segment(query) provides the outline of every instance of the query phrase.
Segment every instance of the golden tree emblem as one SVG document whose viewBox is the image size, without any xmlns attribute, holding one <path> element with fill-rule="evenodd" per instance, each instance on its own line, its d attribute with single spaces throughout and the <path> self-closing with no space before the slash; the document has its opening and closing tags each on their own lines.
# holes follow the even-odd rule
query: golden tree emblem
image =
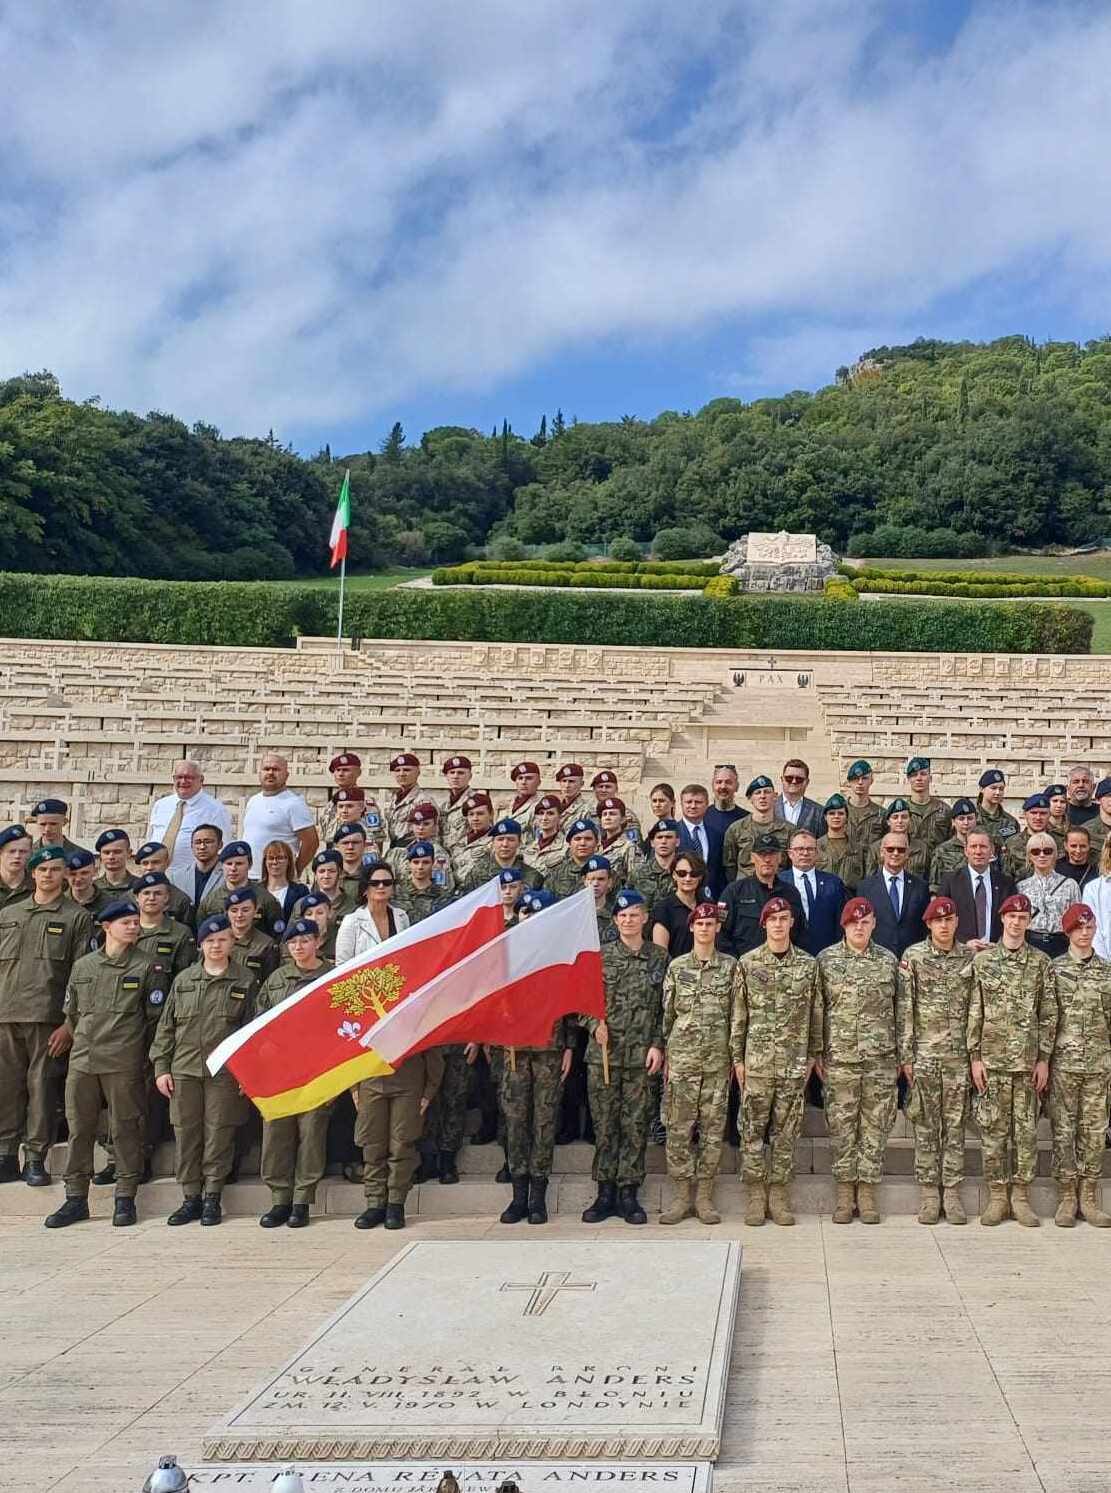
<svg viewBox="0 0 1111 1493">
<path fill-rule="evenodd" d="M 330 1005 L 332 1009 L 341 1009 L 348 1017 L 359 1017 L 369 1010 L 373 1010 L 377 1018 L 381 1018 L 400 998 L 404 988 L 404 977 L 397 963 L 362 969 L 345 976 L 336 982 L 331 990 Z"/>
</svg>

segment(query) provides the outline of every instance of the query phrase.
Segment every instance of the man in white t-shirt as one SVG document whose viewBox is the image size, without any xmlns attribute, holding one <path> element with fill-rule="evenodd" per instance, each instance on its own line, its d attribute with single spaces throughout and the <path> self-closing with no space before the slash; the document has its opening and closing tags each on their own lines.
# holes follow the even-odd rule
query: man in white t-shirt
<svg viewBox="0 0 1111 1493">
<path fill-rule="evenodd" d="M 242 837 L 250 844 L 252 852 L 251 876 L 259 880 L 265 875 L 264 852 L 266 845 L 274 841 L 285 842 L 293 852 L 298 873 L 310 862 L 319 844 L 314 815 L 302 797 L 287 787 L 290 766 L 283 756 L 273 752 L 264 754 L 259 765 L 260 791 L 247 800 L 243 816 Z"/>
<path fill-rule="evenodd" d="M 204 790 L 204 774 L 197 762 L 187 759 L 174 764 L 172 776 L 175 791 L 156 800 L 151 807 L 147 836 L 148 841 L 165 845 L 170 852 L 170 861 L 167 873 L 175 884 L 180 884 L 177 879 L 192 871 L 191 838 L 193 831 L 203 824 L 215 825 L 224 840 L 230 839 L 233 833 L 233 820 L 228 808 L 211 794 Z"/>
</svg>

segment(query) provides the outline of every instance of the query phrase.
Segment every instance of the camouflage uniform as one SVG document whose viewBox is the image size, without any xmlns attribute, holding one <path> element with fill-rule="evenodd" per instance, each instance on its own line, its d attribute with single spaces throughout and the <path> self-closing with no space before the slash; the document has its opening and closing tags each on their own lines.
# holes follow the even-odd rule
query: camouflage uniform
<svg viewBox="0 0 1111 1493">
<path fill-rule="evenodd" d="M 1027 845 L 1032 833 L 1025 829 L 1005 841 L 1001 861 L 1003 872 L 1017 883 L 1032 875 L 1032 864 L 1027 858 Z M 1047 826 L 1046 830 L 1038 832 L 1049 834 L 1053 839 L 1057 848 L 1058 859 L 1065 855 L 1065 835 Z"/>
<path fill-rule="evenodd" d="M 905 1027 L 896 1035 L 896 978 L 899 965 L 894 956 L 873 941 L 863 953 L 856 953 L 844 939 L 817 956 L 825 988 L 824 1038 L 825 1110 L 833 1148 L 832 1173 L 837 1182 L 875 1184 L 881 1179 L 886 1145 L 896 1114 L 897 1051 L 910 1045 Z M 909 1012 L 900 1013 L 905 1024 Z"/>
<path fill-rule="evenodd" d="M 918 803 L 908 795 L 905 800 L 911 814 L 911 834 L 925 843 L 931 856 L 935 849 L 951 835 L 952 808 L 945 801 L 935 795 L 931 794 L 924 803 Z"/>
<path fill-rule="evenodd" d="M 406 912 L 411 925 L 421 921 L 450 902 L 451 898 L 445 896 L 442 890 L 433 884 L 423 889 L 417 890 L 411 882 L 399 887 L 397 895 L 393 899 L 392 905 Z"/>
<path fill-rule="evenodd" d="M 432 840 L 433 854 L 433 878 L 439 889 L 444 895 L 451 895 L 456 889 L 455 878 L 450 854 L 441 841 Z M 405 878 L 408 864 L 407 848 L 396 847 L 386 852 L 384 859 L 386 864 L 392 869 L 400 884 Z M 357 895 L 358 877 L 352 894 Z"/>
<path fill-rule="evenodd" d="M 418 837 L 416 830 L 410 823 L 409 818 L 412 809 L 419 803 L 432 803 L 439 809 L 442 804 L 442 795 L 424 788 L 419 782 L 402 793 L 394 789 L 394 796 L 385 806 L 383 817 L 388 847 L 405 846 Z"/>
<path fill-rule="evenodd" d="M 843 837 L 833 837 L 827 834 L 817 839 L 817 853 L 816 868 L 837 875 L 852 893 L 864 874 L 864 850 L 847 835 Z"/>
<path fill-rule="evenodd" d="M 451 1044 L 434 1049 L 443 1059 L 443 1070 L 436 1094 L 425 1117 L 424 1134 L 435 1151 L 452 1155 L 460 1149 L 464 1140 L 472 1069 L 466 1058 L 465 1044 Z"/>
<path fill-rule="evenodd" d="M 567 853 L 544 878 L 544 888 L 560 898 L 572 895 L 584 886 L 582 867 Z"/>
<path fill-rule="evenodd" d="M 809 1064 L 821 1053 L 823 990 L 818 961 L 792 945 L 784 956 L 777 956 L 765 944 L 741 956 L 736 965 L 731 1040 L 732 1061 L 746 1066 L 741 1118 L 743 1179 L 750 1183 L 788 1184 L 794 1174 L 796 1142 L 802 1122 L 804 1092 Z M 769 1156 L 765 1159 L 765 1133 L 770 1136 Z"/>
<path fill-rule="evenodd" d="M 566 1020 L 561 1019 L 554 1027 L 548 1046 L 544 1048 L 514 1048 L 512 1063 L 503 1052 L 499 1100 L 505 1126 L 507 1163 L 512 1177 L 550 1178 L 553 1160 L 557 1117 L 561 1095 L 561 1064 L 568 1041 Z"/>
<path fill-rule="evenodd" d="M 381 808 L 373 797 L 367 796 L 364 801 L 363 813 L 356 822 L 366 830 L 369 848 L 379 848 L 382 844 L 385 831 Z M 331 846 L 335 833 L 340 827 L 338 808 L 331 794 L 329 800 L 318 816 L 318 833 L 322 849 Z"/>
<path fill-rule="evenodd" d="M 759 819 L 752 814 L 731 824 L 726 832 L 723 844 L 723 861 L 727 882 L 753 874 L 752 845 L 758 835 L 766 833 L 774 835 L 785 855 L 789 838 L 793 827 L 772 813 L 767 819 Z"/>
<path fill-rule="evenodd" d="M 974 1097 L 972 1110 L 981 1134 L 985 1180 L 990 1184 L 1031 1183 L 1036 1169 L 1037 1098 L 1031 1074 L 1036 1061 L 1048 1061 L 1053 1053 L 1058 1014 L 1051 964 L 1047 956 L 1025 944 L 1012 952 L 1000 942 L 975 955 L 972 961 L 972 984 L 967 1037 L 970 1059 L 982 1061 L 987 1070 L 987 1091 Z"/>
<path fill-rule="evenodd" d="M 586 1057 L 589 1101 L 595 1132 L 594 1179 L 600 1183 L 639 1187 L 645 1177 L 645 1154 L 651 1109 L 649 1077 L 645 1065 L 649 1048 L 662 1048 L 662 990 L 668 960 L 664 951 L 646 940 L 636 953 L 619 940 L 602 947 L 602 962 L 609 1055 L 610 1084 L 604 1084 L 601 1046 L 593 1037 L 599 1021 L 591 1015 L 580 1018 L 589 1035 Z"/>
<path fill-rule="evenodd" d="M 465 841 L 468 831 L 463 805 L 471 795 L 473 790 L 468 786 L 453 797 L 450 793 L 445 797 L 441 812 L 440 827 L 441 843 L 452 857 L 456 849 Z"/>
<path fill-rule="evenodd" d="M 597 801 L 593 791 L 583 789 L 573 800 L 563 805 L 560 811 L 560 828 L 565 832 L 569 825 L 579 819 L 588 819 L 597 824 Z"/>
<path fill-rule="evenodd" d="M 666 867 L 662 867 L 653 853 L 646 859 L 642 858 L 634 867 L 629 878 L 628 885 L 641 893 L 645 900 L 645 904 L 650 910 L 661 900 L 669 895 L 675 889 L 670 865 Z"/>
<path fill-rule="evenodd" d="M 940 844 L 934 851 L 931 857 L 928 879 L 931 892 L 936 893 L 942 882 L 947 875 L 962 868 L 967 865 L 965 842 L 955 835 Z"/>
<path fill-rule="evenodd" d="M 325 1173 L 328 1129 L 332 1110 L 332 1101 L 326 1101 L 317 1107 L 301 1113 L 263 1122 L 260 1171 L 262 1180 L 270 1189 L 273 1204 L 312 1204 L 317 1185 Z M 326 959 L 314 970 L 303 972 L 290 960 L 265 979 L 258 994 L 255 1014 L 259 1014 L 280 1004 L 297 991 L 323 975 L 333 967 Z"/>
<path fill-rule="evenodd" d="M 466 880 L 457 890 L 462 893 L 468 893 L 478 888 L 507 868 L 500 865 L 496 860 L 492 850 L 488 849 L 483 855 L 477 858 Z M 519 853 L 509 865 L 523 871 L 522 890 L 535 889 L 541 885 L 542 879 L 540 874 L 526 864 L 521 854 Z"/>
<path fill-rule="evenodd" d="M 1053 1170 L 1058 1182 L 1099 1177 L 1101 1173 L 1108 1116 L 1108 1088 L 1111 1083 L 1111 964 L 1095 955 L 1083 961 L 1068 953 L 1052 962 L 1052 975 L 1060 1015 L 1050 1075 L 1049 1110 L 1053 1133 Z"/>
<path fill-rule="evenodd" d="M 630 879 L 633 869 L 642 858 L 642 849 L 639 838 L 634 829 L 623 829 L 608 843 L 603 839 L 598 853 L 605 856 L 610 862 L 612 870 L 614 887 L 619 889 L 630 884 Z"/>
<path fill-rule="evenodd" d="M 1019 822 L 1005 810 L 1001 808 L 995 811 L 990 810 L 980 801 L 977 806 L 977 826 L 988 831 L 998 852 L 1004 848 L 1006 841 L 1020 832 Z"/>
<path fill-rule="evenodd" d="M 666 1156 L 669 1175 L 676 1179 L 712 1181 L 719 1168 L 732 1072 L 730 1047 L 735 959 L 714 950 L 708 960 L 700 960 L 693 951 L 670 962 L 663 986 L 663 1039 L 666 1045 L 668 1072 L 666 1108 Z M 699 1135 L 696 1150 L 693 1137 L 696 1126 Z"/>
<path fill-rule="evenodd" d="M 919 1184 L 959 1187 L 964 1177 L 964 1145 L 969 1106 L 969 1082 L 966 1038 L 971 981 L 971 953 L 958 941 L 950 951 L 942 951 L 928 939 L 908 947 L 900 961 L 897 988 L 898 1011 L 897 1029 L 902 1042 L 897 1056 L 900 1064 L 913 1063 L 913 1083 L 906 1109 L 915 1129 L 915 1174 Z"/>
<path fill-rule="evenodd" d="M 472 872 L 477 861 L 490 853 L 490 839 L 487 831 L 481 831 L 471 839 L 470 833 L 451 850 L 451 862 L 456 886 L 463 889 L 470 881 Z"/>
<path fill-rule="evenodd" d="M 862 807 L 855 806 L 851 800 L 847 798 L 847 831 L 850 838 L 857 847 L 865 852 L 871 844 L 882 832 L 883 808 L 871 799 Z"/>
</svg>

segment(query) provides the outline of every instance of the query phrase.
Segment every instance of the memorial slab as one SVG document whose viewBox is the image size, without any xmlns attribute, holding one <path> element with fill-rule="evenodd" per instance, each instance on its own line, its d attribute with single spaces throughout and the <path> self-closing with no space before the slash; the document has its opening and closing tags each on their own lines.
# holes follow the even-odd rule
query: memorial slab
<svg viewBox="0 0 1111 1493">
<path fill-rule="evenodd" d="M 803 534 L 781 531 L 777 533 L 757 532 L 748 533 L 747 563 L 776 564 L 792 563 L 811 564 L 817 560 L 817 540 L 815 534 Z"/>
<path fill-rule="evenodd" d="M 515 1482 L 521 1493 L 612 1493 L 617 1487 L 637 1493 L 711 1493 L 713 1468 L 709 1462 L 681 1463 L 579 1462 L 517 1462 L 461 1464 L 449 1469 L 439 1462 L 367 1462 L 295 1463 L 306 1489 L 372 1490 L 376 1493 L 435 1493 L 445 1473 L 450 1471 L 462 1493 L 496 1493 L 507 1480 Z M 281 1464 L 208 1463 L 184 1468 L 190 1479 L 189 1488 L 211 1488 L 261 1493 L 271 1489 L 283 1468 Z"/>
<path fill-rule="evenodd" d="M 420 1241 L 403 1250 L 338 1311 L 319 1332 L 205 1438 L 205 1457 L 236 1462 L 335 1461 L 381 1458 L 449 1459 L 712 1459 L 717 1457 L 740 1278 L 741 1248 L 736 1242 L 556 1240 L 544 1241 Z"/>
</svg>

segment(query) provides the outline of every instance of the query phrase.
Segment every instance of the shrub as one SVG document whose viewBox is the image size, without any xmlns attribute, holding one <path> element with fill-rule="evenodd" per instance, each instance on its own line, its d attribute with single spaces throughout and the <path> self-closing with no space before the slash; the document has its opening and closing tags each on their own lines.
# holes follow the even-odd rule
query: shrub
<svg viewBox="0 0 1111 1493">
<path fill-rule="evenodd" d="M 1089 576 L 1042 576 L 1018 573 L 962 571 L 918 571 L 863 567 L 847 572 L 857 592 L 947 596 L 977 598 L 1052 596 L 1091 597 L 1111 597 L 1111 583 Z"/>
<path fill-rule="evenodd" d="M 710 599 L 724 599 L 736 595 L 739 590 L 739 583 L 737 577 L 730 575 L 719 575 L 710 579 L 705 585 L 702 592 L 703 596 Z"/>
<path fill-rule="evenodd" d="M 526 547 L 520 540 L 508 535 L 500 535 L 489 543 L 486 548 L 486 557 L 491 560 L 502 561 L 519 561 L 527 559 L 528 555 Z"/>
<path fill-rule="evenodd" d="M 609 550 L 610 558 L 617 561 L 636 562 L 641 561 L 642 555 L 641 546 L 635 541 L 625 536 L 618 536 L 610 543 Z"/>
<path fill-rule="evenodd" d="M 546 547 L 544 555 L 545 560 L 550 561 L 567 562 L 572 564 L 586 560 L 588 556 L 588 552 L 583 545 L 574 541 L 565 541 Z"/>
<path fill-rule="evenodd" d="M 703 525 L 694 525 L 687 527 L 662 528 L 654 537 L 652 545 L 653 556 L 660 561 L 696 559 L 712 554 L 721 548 L 721 540 Z"/>
<path fill-rule="evenodd" d="M 959 532 L 947 527 L 925 529 L 914 526 L 903 527 L 885 523 L 869 533 L 852 535 L 845 553 L 851 557 L 861 558 L 870 557 L 974 558 L 988 553 L 988 543 L 982 536 L 968 532 Z"/>
<path fill-rule="evenodd" d="M 859 601 L 859 593 L 849 581 L 841 576 L 835 576 L 827 579 L 824 586 L 826 600 L 846 601 L 855 602 Z"/>
</svg>

